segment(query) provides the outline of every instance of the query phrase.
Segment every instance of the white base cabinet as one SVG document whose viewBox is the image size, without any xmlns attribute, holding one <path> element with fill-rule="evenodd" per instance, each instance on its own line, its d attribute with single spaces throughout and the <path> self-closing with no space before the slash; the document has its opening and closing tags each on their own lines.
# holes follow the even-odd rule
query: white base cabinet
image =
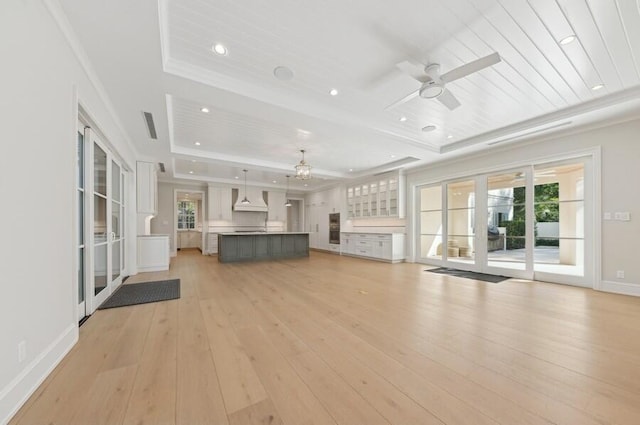
<svg viewBox="0 0 640 425">
<path fill-rule="evenodd" d="M 206 253 L 210 255 L 213 254 L 218 254 L 218 233 L 207 233 L 206 244 Z"/>
<path fill-rule="evenodd" d="M 170 261 L 169 244 L 169 239 L 168 235 L 142 235 L 137 237 L 137 268 L 139 272 L 162 271 L 169 270 Z"/>
<path fill-rule="evenodd" d="M 392 262 L 400 262 L 404 261 L 404 251 L 405 235 L 400 233 L 361 233 L 341 232 L 341 254 L 368 258 Z"/>
</svg>

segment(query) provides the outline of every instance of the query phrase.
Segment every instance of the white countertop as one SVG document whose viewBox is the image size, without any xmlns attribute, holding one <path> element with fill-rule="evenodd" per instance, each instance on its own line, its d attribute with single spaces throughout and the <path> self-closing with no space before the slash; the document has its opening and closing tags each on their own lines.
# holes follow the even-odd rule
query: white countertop
<svg viewBox="0 0 640 425">
<path fill-rule="evenodd" d="M 162 237 L 169 237 L 169 235 L 167 234 L 152 234 L 148 235 L 137 235 L 138 238 L 145 238 Z"/>
<path fill-rule="evenodd" d="M 378 232 L 358 231 L 342 231 L 339 233 L 359 234 L 383 235 L 393 235 L 397 234 L 402 235 L 407 234 L 403 232 Z"/>
<path fill-rule="evenodd" d="M 278 235 L 299 234 L 309 234 L 309 232 L 227 232 L 223 233 L 218 233 L 219 235 L 228 236 L 232 236 L 253 235 Z"/>
</svg>

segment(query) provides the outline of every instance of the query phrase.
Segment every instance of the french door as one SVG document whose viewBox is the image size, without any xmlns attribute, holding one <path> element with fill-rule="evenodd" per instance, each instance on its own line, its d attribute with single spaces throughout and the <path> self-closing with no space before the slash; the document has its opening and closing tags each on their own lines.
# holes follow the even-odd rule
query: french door
<svg viewBox="0 0 640 425">
<path fill-rule="evenodd" d="M 78 319 L 93 313 L 97 308 L 122 282 L 122 277 L 125 266 L 125 234 L 124 230 L 126 174 L 121 165 L 95 132 L 88 127 L 83 127 L 81 131 L 79 122 L 78 135 L 78 167 L 77 200 L 79 208 L 78 231 Z"/>
<path fill-rule="evenodd" d="M 486 273 L 586 286 L 592 281 L 594 268 L 585 266 L 593 263 L 594 253 L 588 249 L 595 225 L 593 214 L 593 177 L 591 156 L 529 166 L 419 187 L 418 193 L 419 261 L 430 264 Z"/>
</svg>

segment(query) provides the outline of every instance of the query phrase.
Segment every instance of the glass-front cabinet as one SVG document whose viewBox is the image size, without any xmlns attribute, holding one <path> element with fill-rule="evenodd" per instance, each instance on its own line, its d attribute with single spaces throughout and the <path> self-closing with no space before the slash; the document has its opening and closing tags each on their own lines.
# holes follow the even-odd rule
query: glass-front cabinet
<svg viewBox="0 0 640 425">
<path fill-rule="evenodd" d="M 403 198 L 403 186 L 402 188 L 403 177 L 398 173 L 394 173 L 375 180 L 357 184 L 347 187 L 347 201 L 349 218 L 390 217 L 404 217 Z"/>
</svg>

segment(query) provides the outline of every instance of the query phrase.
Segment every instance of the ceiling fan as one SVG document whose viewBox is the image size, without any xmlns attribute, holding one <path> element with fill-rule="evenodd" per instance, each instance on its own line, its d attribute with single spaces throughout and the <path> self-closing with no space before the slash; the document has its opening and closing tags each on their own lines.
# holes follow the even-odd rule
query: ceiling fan
<svg viewBox="0 0 640 425">
<path fill-rule="evenodd" d="M 452 111 L 461 105 L 457 98 L 445 87 L 447 83 L 454 81 L 491 66 L 501 61 L 500 55 L 496 52 L 461 66 L 441 75 L 439 64 L 430 64 L 426 66 L 410 61 L 404 61 L 395 66 L 405 73 L 421 83 L 420 88 L 388 106 L 384 109 L 390 109 L 406 102 L 418 96 L 427 99 L 436 99 Z"/>
</svg>

